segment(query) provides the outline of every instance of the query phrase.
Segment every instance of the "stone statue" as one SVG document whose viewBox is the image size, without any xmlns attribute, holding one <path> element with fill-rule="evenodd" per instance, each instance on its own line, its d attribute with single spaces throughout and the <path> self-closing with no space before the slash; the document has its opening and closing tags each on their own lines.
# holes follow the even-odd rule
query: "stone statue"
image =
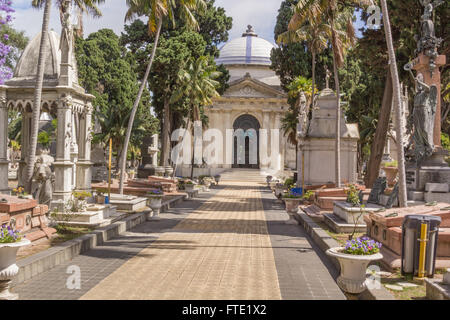
<svg viewBox="0 0 450 320">
<path fill-rule="evenodd" d="M 416 54 L 424 53 L 426 56 L 430 57 L 430 67 L 431 77 L 436 67 L 435 62 L 437 55 L 437 48 L 442 44 L 442 39 L 435 37 L 435 31 L 434 24 L 432 20 L 433 13 L 434 9 L 444 2 L 441 0 L 436 0 L 433 2 L 430 0 L 420 0 L 421 5 L 424 6 L 424 13 L 421 18 L 421 25 L 420 36 L 416 35 L 415 40 L 417 41 L 417 45 Z"/>
<path fill-rule="evenodd" d="M 60 48 L 63 49 L 63 45 L 67 45 L 67 48 L 72 48 L 73 36 L 73 28 L 71 19 L 72 15 L 71 16 L 72 6 L 72 0 L 64 0 L 61 2 L 60 19 L 62 27 L 62 30 L 60 42 Z"/>
<path fill-rule="evenodd" d="M 308 106 L 306 97 L 303 91 L 302 91 L 298 99 L 299 115 L 298 137 L 301 140 L 305 138 L 307 130 L 308 116 Z"/>
<path fill-rule="evenodd" d="M 37 200 L 39 204 L 43 204 L 49 206 L 51 201 L 53 197 L 53 191 L 55 179 L 54 174 L 51 169 L 51 166 L 53 162 L 53 157 L 49 156 L 46 151 L 42 151 L 40 157 L 39 155 L 36 161 L 33 176 L 33 198 Z"/>
<path fill-rule="evenodd" d="M 423 82 L 423 76 L 420 72 L 416 78 L 416 94 L 414 100 L 413 118 L 414 128 L 413 139 L 415 147 L 414 152 L 417 163 L 420 163 L 422 159 L 432 155 L 434 148 L 433 134 L 436 110 L 437 106 L 437 87 L 434 85 L 429 86 Z"/>
</svg>

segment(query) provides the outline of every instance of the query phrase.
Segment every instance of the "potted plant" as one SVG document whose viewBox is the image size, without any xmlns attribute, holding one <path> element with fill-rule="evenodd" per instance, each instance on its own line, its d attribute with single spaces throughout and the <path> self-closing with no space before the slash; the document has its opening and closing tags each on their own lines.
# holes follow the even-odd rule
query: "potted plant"
<svg viewBox="0 0 450 320">
<path fill-rule="evenodd" d="M 313 199 L 315 195 L 315 192 L 311 190 L 308 190 L 302 197 L 302 199 L 303 203 L 307 205 L 307 204 L 311 204 L 310 203 Z"/>
<path fill-rule="evenodd" d="M 298 223 L 294 216 L 298 211 L 299 206 L 302 201 L 302 196 L 291 192 L 292 187 L 295 185 L 291 185 L 289 189 L 288 193 L 285 193 L 282 198 L 285 203 L 287 213 L 289 214 L 290 219 L 286 221 L 286 224 L 298 224 Z"/>
<path fill-rule="evenodd" d="M 19 295 L 10 293 L 9 289 L 12 279 L 18 274 L 19 270 L 18 266 L 16 264 L 16 256 L 18 251 L 21 247 L 31 244 L 30 240 L 24 238 L 20 233 L 9 226 L 3 225 L 0 229 L 0 300 L 17 300 Z"/>
<path fill-rule="evenodd" d="M 190 181 L 186 181 L 184 185 L 185 189 L 185 191 L 189 192 L 193 192 L 195 187 L 194 183 L 193 182 L 189 180 Z"/>
<path fill-rule="evenodd" d="M 221 176 L 222 175 L 218 174 L 214 176 L 214 179 L 216 183 L 216 185 L 218 185 L 220 181 L 221 177 Z"/>
<path fill-rule="evenodd" d="M 387 182 L 389 186 L 393 186 L 395 184 L 395 180 L 397 176 L 398 170 L 398 165 L 397 161 L 393 161 L 391 162 L 386 162 L 382 168 L 386 175 Z"/>
<path fill-rule="evenodd" d="M 73 202 L 73 212 L 82 212 L 86 211 L 87 207 L 87 198 L 93 197 L 91 196 L 93 195 L 89 192 L 83 191 L 74 191 L 72 194 L 74 199 Z"/>
<path fill-rule="evenodd" d="M 165 169 L 164 167 L 159 166 L 155 168 L 155 175 L 158 176 L 162 177 L 164 175 Z"/>
<path fill-rule="evenodd" d="M 105 195 L 109 192 L 107 191 L 109 190 L 101 188 L 103 189 L 97 189 L 96 192 L 97 192 L 96 199 L 98 204 L 106 204 L 106 199 L 109 197 Z"/>
<path fill-rule="evenodd" d="M 153 213 L 152 216 L 148 215 L 146 220 L 159 220 L 160 218 L 159 216 L 160 210 L 162 206 L 162 199 L 164 195 L 163 191 L 159 189 L 154 189 L 156 190 L 152 190 L 147 193 L 148 202 L 148 206 L 152 209 Z"/>
<path fill-rule="evenodd" d="M 19 186 L 19 187 L 12 190 L 13 194 L 14 195 L 21 199 L 33 199 L 32 196 L 33 195 L 30 195 L 26 192 L 25 191 L 24 187 Z"/>
<path fill-rule="evenodd" d="M 273 178 L 271 175 L 267 175 L 269 176 L 266 176 L 266 181 L 268 186 L 270 186 L 270 182 L 271 182 Z"/>
<path fill-rule="evenodd" d="M 135 169 L 134 171 L 133 169 L 128 172 L 129 179 L 133 180 L 135 177 L 135 173 L 136 175 Z"/>
<path fill-rule="evenodd" d="M 331 248 L 326 251 L 326 254 L 337 259 L 340 265 L 340 274 L 337 280 L 338 286 L 345 292 L 353 294 L 358 294 L 366 290 L 366 273 L 367 267 L 370 262 L 382 259 L 382 255 L 380 251 L 382 244 L 367 237 L 362 237 L 356 239 L 348 240 L 345 247 L 337 247 Z"/>
</svg>

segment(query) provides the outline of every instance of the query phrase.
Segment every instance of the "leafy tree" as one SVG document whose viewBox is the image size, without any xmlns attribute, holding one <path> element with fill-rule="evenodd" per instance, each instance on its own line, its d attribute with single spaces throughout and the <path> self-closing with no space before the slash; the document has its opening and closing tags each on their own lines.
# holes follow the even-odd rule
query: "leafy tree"
<svg viewBox="0 0 450 320">
<path fill-rule="evenodd" d="M 189 99 L 190 115 L 190 119 L 194 124 L 194 128 L 201 119 L 204 112 L 204 106 L 211 105 L 212 103 L 212 98 L 220 96 L 216 89 L 220 83 L 214 80 L 220 76 L 220 73 L 216 71 L 215 65 L 210 63 L 208 56 L 201 56 L 195 60 L 191 59 L 188 63 L 185 69 L 180 70 L 178 77 L 178 82 L 179 86 L 172 97 L 172 102 L 180 101 L 184 96 Z M 193 178 L 194 168 L 194 155 L 193 153 L 191 171 L 191 179 Z M 194 136 L 194 146 L 196 143 L 194 134 Z"/>
<path fill-rule="evenodd" d="M 0 38 L 4 44 L 9 46 L 10 50 L 6 57 L 5 65 L 11 69 L 14 69 L 22 53 L 29 41 L 28 37 L 25 36 L 25 32 L 16 30 L 11 26 L 6 24 L 1 27 L 0 32 Z"/>
<path fill-rule="evenodd" d="M 205 4 L 203 0 L 180 0 L 176 1 L 154 0 L 127 0 L 128 10 L 125 17 L 126 20 L 131 20 L 144 15 L 148 17 L 148 27 L 149 34 L 155 34 L 155 38 L 153 48 L 147 68 L 141 83 L 140 88 L 133 106 L 126 133 L 124 145 L 124 149 L 127 150 L 131 136 L 131 133 L 137 109 L 148 79 L 155 56 L 164 18 L 169 18 L 174 26 L 175 22 L 173 13 L 175 8 L 178 7 L 180 11 L 180 15 L 189 27 L 194 29 L 198 29 L 198 24 L 192 13 L 195 10 L 203 11 Z M 121 166 L 120 171 L 119 194 L 123 194 L 123 190 L 126 164 L 126 154 L 123 153 L 120 163 Z M 168 140 L 168 134 L 167 130 L 163 130 L 163 149 L 168 149 L 164 147 Z M 168 128 L 168 124 L 164 122 L 163 125 Z"/>
<path fill-rule="evenodd" d="M 94 143 L 102 143 L 106 146 L 109 139 L 113 139 L 113 149 L 118 151 L 118 155 L 121 155 L 124 141 L 126 126 L 129 120 L 132 104 L 139 89 L 138 79 L 132 62 L 126 54 L 126 50 L 120 44 L 119 38 L 111 29 L 103 29 L 89 35 L 86 39 L 76 38 L 76 55 L 78 63 L 80 82 L 85 89 L 96 97 L 93 103 L 96 107 L 94 114 L 101 127 L 102 131 L 94 136 Z M 150 96 L 148 90 L 145 90 L 142 100 L 138 109 L 137 119 L 134 123 L 131 139 L 131 146 L 138 146 L 144 135 L 157 132 L 158 121 L 150 113 Z"/>
</svg>

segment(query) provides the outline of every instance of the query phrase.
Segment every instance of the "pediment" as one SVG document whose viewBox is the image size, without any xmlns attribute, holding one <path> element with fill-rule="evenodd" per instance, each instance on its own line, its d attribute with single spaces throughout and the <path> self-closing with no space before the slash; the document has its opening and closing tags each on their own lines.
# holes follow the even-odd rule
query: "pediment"
<svg viewBox="0 0 450 320">
<path fill-rule="evenodd" d="M 228 89 L 223 95 L 223 97 L 251 98 L 283 98 L 286 96 L 283 92 L 255 79 L 249 78 L 247 77 L 230 83 L 230 87 Z"/>
</svg>

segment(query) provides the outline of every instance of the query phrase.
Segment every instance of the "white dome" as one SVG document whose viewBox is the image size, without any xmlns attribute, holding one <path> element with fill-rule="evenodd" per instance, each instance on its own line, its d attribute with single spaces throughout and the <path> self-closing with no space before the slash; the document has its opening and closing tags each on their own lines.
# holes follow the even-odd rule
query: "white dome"
<svg viewBox="0 0 450 320">
<path fill-rule="evenodd" d="M 41 32 L 32 39 L 23 52 L 14 72 L 14 78 L 36 77 L 40 44 L 41 38 Z M 44 70 L 45 77 L 58 78 L 60 73 L 61 56 L 59 35 L 51 29 L 48 33 L 49 41 L 49 46 L 45 60 L 45 72 Z"/>
<path fill-rule="evenodd" d="M 225 44 L 221 49 L 219 58 L 216 60 L 217 64 L 222 64 L 227 65 L 234 64 L 247 65 L 245 64 L 258 65 L 264 65 L 271 66 L 271 50 L 276 47 L 268 41 L 258 37 L 254 32 L 250 25 L 247 31 L 241 38 L 235 39 Z"/>
</svg>

